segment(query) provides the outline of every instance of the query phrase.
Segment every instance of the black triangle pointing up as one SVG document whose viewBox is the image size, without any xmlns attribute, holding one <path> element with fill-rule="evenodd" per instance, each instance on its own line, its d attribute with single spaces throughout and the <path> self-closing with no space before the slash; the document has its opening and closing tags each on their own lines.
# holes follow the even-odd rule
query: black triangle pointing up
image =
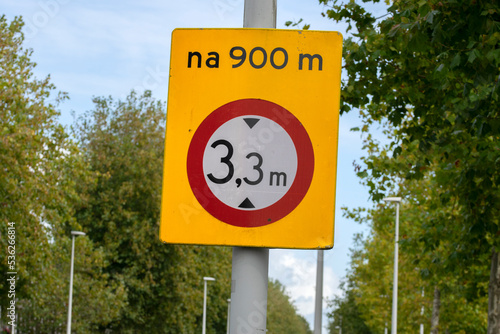
<svg viewBox="0 0 500 334">
<path fill-rule="evenodd" d="M 239 205 L 240 208 L 244 208 L 248 209 L 255 208 L 255 207 L 251 201 L 247 198 Z"/>
<path fill-rule="evenodd" d="M 250 128 L 250 129 L 254 127 L 255 125 L 260 119 L 254 118 L 244 118 L 244 120 L 246 123 Z"/>
</svg>

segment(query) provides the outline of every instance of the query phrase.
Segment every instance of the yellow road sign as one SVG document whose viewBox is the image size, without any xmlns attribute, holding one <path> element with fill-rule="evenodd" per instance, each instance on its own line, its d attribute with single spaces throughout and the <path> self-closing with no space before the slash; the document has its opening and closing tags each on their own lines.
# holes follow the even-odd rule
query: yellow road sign
<svg viewBox="0 0 500 334">
<path fill-rule="evenodd" d="M 338 130 L 342 37 L 338 32 L 262 29 L 175 29 L 172 35 L 172 40 L 160 235 L 162 241 L 172 243 L 308 249 L 333 247 Z"/>
</svg>

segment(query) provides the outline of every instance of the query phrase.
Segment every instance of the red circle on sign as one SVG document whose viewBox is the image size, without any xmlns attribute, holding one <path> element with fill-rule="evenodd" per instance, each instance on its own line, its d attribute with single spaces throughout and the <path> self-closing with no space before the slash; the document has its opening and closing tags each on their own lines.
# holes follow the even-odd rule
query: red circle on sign
<svg viewBox="0 0 500 334">
<path fill-rule="evenodd" d="M 284 108 L 272 102 L 258 99 L 241 99 L 226 104 L 218 108 L 205 118 L 196 131 L 190 143 L 187 159 L 187 169 L 188 179 L 193 193 L 204 209 L 216 218 L 230 225 L 242 227 L 259 227 L 273 223 L 283 218 L 295 209 L 306 195 L 312 180 L 314 169 L 314 154 L 312 144 L 306 130 L 296 117 Z M 234 118 L 247 115 L 261 116 L 270 119 L 280 125 L 287 133 L 293 141 L 297 155 L 297 169 L 295 178 L 290 188 L 281 199 L 269 206 L 261 209 L 251 210 L 242 210 L 228 206 L 216 197 L 208 186 L 203 169 L 203 156 L 208 142 L 213 134 L 221 125 Z"/>
</svg>

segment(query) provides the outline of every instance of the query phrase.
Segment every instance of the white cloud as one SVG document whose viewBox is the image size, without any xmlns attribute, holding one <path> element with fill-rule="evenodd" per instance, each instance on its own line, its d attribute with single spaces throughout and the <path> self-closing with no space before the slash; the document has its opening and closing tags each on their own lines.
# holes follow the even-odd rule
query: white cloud
<svg viewBox="0 0 500 334">
<path fill-rule="evenodd" d="M 286 291 L 288 292 L 297 308 L 299 314 L 303 315 L 313 328 L 314 319 L 316 286 L 317 251 L 303 250 L 289 250 L 273 249 L 270 253 L 269 278 L 277 279 L 286 286 Z M 341 294 L 338 288 L 339 282 L 339 278 L 332 267 L 328 266 L 325 260 L 323 280 L 323 324 L 326 325 L 326 313 L 327 311 L 326 298 L 331 298 L 335 295 Z M 325 256 L 330 251 L 325 251 Z"/>
</svg>

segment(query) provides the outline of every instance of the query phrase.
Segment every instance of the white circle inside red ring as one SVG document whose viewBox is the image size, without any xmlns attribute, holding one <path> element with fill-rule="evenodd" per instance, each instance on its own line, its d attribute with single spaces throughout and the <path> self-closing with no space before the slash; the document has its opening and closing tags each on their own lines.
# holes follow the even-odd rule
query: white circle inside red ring
<svg viewBox="0 0 500 334">
<path fill-rule="evenodd" d="M 293 141 L 287 132 L 276 122 L 266 117 L 254 115 L 246 115 L 233 118 L 221 125 L 209 139 L 203 155 L 203 168 L 206 181 L 212 193 L 225 204 L 235 209 L 248 210 L 259 210 L 270 206 L 282 198 L 290 188 L 294 181 L 297 169 L 297 155 Z M 212 175 L 220 180 L 229 175 L 231 168 L 234 172 L 230 180 L 223 183 L 213 183 L 207 175 Z M 229 151 L 232 156 L 228 163 L 220 162 L 224 157 L 228 156 Z M 212 147 L 213 143 L 219 143 L 216 147 Z M 247 206 L 241 204 L 247 202 Z"/>
<path fill-rule="evenodd" d="M 284 108 L 272 102 L 258 99 L 243 99 L 228 103 L 218 108 L 206 117 L 196 130 L 189 147 L 187 159 L 187 169 L 188 179 L 193 193 L 198 201 L 207 212 L 221 221 L 234 226 L 245 227 L 258 227 L 271 224 L 283 218 L 295 209 L 300 203 L 306 194 L 312 181 L 314 169 L 314 154 L 312 144 L 306 130 L 296 117 Z M 231 207 L 219 200 L 208 185 L 203 168 L 203 159 L 205 151 L 213 134 L 225 123 L 234 118 L 250 115 L 260 116 L 269 119 L 280 125 L 288 134 L 293 142 L 297 157 L 297 167 L 295 179 L 286 194 L 273 204 L 261 209 L 251 210 Z"/>
</svg>

